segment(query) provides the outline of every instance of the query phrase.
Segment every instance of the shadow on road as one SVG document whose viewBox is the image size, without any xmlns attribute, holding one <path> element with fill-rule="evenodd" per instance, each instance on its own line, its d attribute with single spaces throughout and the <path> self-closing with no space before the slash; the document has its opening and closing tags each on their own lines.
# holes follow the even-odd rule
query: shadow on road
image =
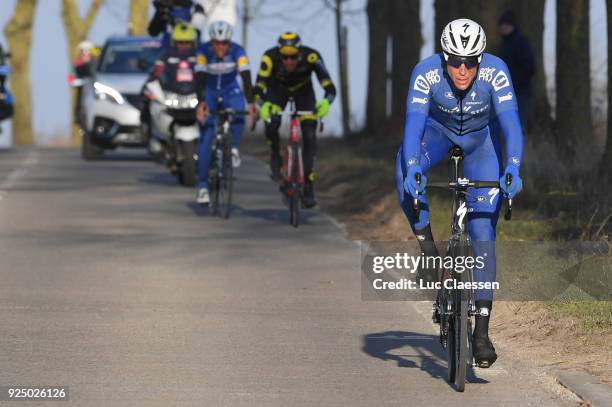
<svg viewBox="0 0 612 407">
<path fill-rule="evenodd" d="M 397 367 L 408 368 L 416 368 L 428 373 L 431 377 L 447 381 L 446 351 L 442 348 L 438 336 L 406 331 L 388 331 L 369 334 L 363 336 L 364 343 L 362 351 L 371 356 L 386 361 L 391 360 L 397 362 Z M 489 383 L 486 380 L 476 377 L 472 368 L 469 368 L 467 381 L 471 383 Z"/>
<path fill-rule="evenodd" d="M 287 209 L 273 208 L 247 209 L 238 205 L 232 205 L 230 219 L 234 217 L 240 217 L 258 219 L 273 223 L 284 224 L 289 224 L 289 214 Z M 194 202 L 190 202 L 186 204 L 193 212 L 197 216 L 211 216 L 210 213 L 209 208 L 202 207 Z M 300 214 L 300 225 L 306 225 L 310 224 L 310 220 L 317 214 L 311 211 L 302 211 Z"/>
<path fill-rule="evenodd" d="M 138 179 L 138 181 L 145 184 L 154 185 L 174 186 L 178 186 L 183 188 L 187 188 L 178 183 L 177 178 L 168 172 L 161 173 L 147 173 L 143 176 Z M 194 194 L 195 196 L 195 189 Z"/>
<path fill-rule="evenodd" d="M 116 161 L 149 161 L 153 162 L 152 158 L 146 151 L 142 150 L 133 151 L 127 150 L 109 151 L 107 150 L 102 157 L 98 159 L 92 160 L 93 162 Z"/>
</svg>

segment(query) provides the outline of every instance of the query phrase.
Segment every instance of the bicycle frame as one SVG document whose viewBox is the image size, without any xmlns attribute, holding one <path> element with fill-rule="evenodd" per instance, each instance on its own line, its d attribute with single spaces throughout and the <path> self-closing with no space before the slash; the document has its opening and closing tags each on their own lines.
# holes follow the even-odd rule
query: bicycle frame
<svg viewBox="0 0 612 407">
<path fill-rule="evenodd" d="M 285 176 L 287 182 L 290 183 L 304 184 L 304 173 L 302 157 L 302 152 L 300 144 L 301 138 L 299 130 L 299 117 L 296 113 L 292 113 L 290 125 L 289 146 L 297 146 L 297 149 L 291 148 L 287 148 L 287 152 L 283 164 L 286 169 Z M 294 156 L 295 152 L 294 150 L 297 150 L 297 161 Z M 288 190 L 290 197 L 293 192 Z M 297 163 L 297 172 L 294 167 Z M 294 103 L 291 99 L 290 103 Z"/>
</svg>

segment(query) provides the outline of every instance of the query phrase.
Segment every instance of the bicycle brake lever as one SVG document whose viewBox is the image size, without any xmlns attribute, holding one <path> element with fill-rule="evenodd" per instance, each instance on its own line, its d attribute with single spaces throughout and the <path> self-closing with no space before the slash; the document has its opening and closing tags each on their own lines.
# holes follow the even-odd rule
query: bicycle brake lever
<svg viewBox="0 0 612 407">
<path fill-rule="evenodd" d="M 508 198 L 507 201 L 507 205 L 506 210 L 504 215 L 504 219 L 507 221 L 511 220 L 512 216 L 512 198 Z M 510 174 L 506 174 L 506 178 L 505 182 L 507 187 L 511 185 L 512 181 L 512 175 Z"/>
<path fill-rule="evenodd" d="M 416 222 L 417 221 L 418 221 L 420 213 L 420 203 L 418 197 L 418 191 L 417 191 L 414 198 L 413 203 L 413 214 Z M 420 186 L 421 182 L 421 175 L 422 174 L 419 173 L 415 174 L 415 179 Z"/>
</svg>

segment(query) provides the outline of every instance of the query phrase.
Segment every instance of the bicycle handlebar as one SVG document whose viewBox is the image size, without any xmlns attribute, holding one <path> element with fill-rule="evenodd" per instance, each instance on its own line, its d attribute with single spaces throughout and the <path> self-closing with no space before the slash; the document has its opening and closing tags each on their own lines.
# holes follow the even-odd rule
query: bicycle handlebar
<svg viewBox="0 0 612 407">
<path fill-rule="evenodd" d="M 427 187 L 432 188 L 439 188 L 447 190 L 456 190 L 464 192 L 468 188 L 500 188 L 500 183 L 497 181 L 474 181 L 466 179 L 459 179 L 458 182 L 453 181 L 447 182 L 433 182 L 428 184 Z M 507 203 L 506 210 L 504 214 L 504 219 L 508 221 L 512 219 L 512 198 L 508 198 Z M 413 209 L 413 213 L 416 220 L 418 220 L 420 209 L 420 203 L 418 199 L 418 194 L 414 198 Z M 512 181 L 512 174 L 506 174 L 506 186 L 510 185 Z M 415 178 L 419 185 L 421 182 L 421 173 L 416 173 Z"/>
</svg>

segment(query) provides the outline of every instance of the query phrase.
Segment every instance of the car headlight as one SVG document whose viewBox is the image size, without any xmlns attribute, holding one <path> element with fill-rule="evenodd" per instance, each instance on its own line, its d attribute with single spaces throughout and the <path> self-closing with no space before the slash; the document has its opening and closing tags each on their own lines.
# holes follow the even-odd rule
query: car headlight
<svg viewBox="0 0 612 407">
<path fill-rule="evenodd" d="M 117 104 L 124 104 L 124 99 L 120 92 L 113 88 L 109 86 L 103 84 L 99 82 L 95 82 L 94 85 L 95 95 L 97 99 L 102 100 L 108 100 Z"/>
</svg>

